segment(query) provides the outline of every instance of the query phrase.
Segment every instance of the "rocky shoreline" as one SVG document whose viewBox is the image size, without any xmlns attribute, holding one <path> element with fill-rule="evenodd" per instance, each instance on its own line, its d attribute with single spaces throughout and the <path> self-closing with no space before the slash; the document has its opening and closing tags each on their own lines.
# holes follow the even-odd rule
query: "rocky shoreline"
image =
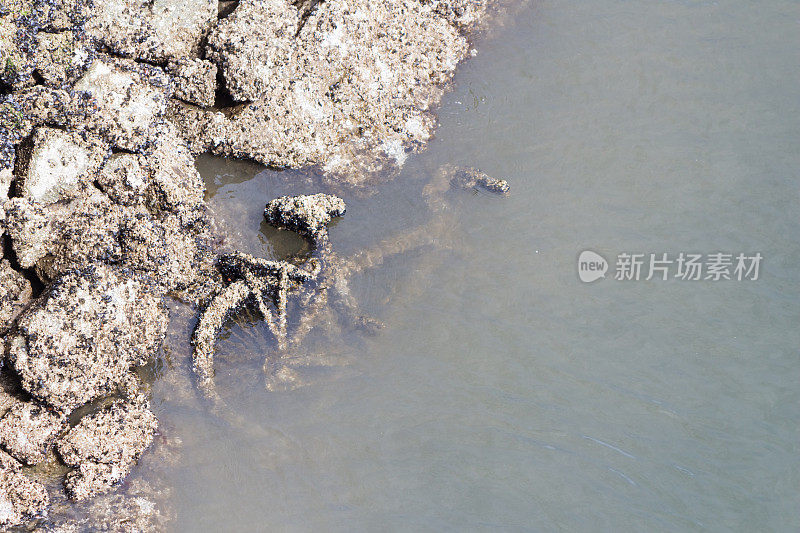
<svg viewBox="0 0 800 533">
<path fill-rule="evenodd" d="M 489 0 L 299 0 L 293 3 L 282 0 L 6 0 L 0 8 L 0 330 L 4 376 L 16 385 L 0 388 L 0 527 L 19 525 L 46 515 L 51 497 L 45 487 L 28 473 L 31 467 L 53 460 L 65 468 L 64 487 L 71 500 L 82 501 L 108 492 L 129 473 L 153 441 L 158 425 L 134 369 L 153 359 L 161 348 L 170 318 L 164 299 L 173 298 L 204 306 L 222 281 L 216 263 L 220 240 L 204 200 L 204 184 L 193 163 L 200 152 L 253 160 L 272 167 L 316 167 L 332 182 L 365 188 L 376 173 L 396 169 L 431 137 L 435 122 L 433 114 L 459 62 L 471 53 L 467 37 L 485 17 Z M 464 185 L 498 186 L 467 175 Z M 111 521 L 107 529 L 136 529 Z"/>
</svg>

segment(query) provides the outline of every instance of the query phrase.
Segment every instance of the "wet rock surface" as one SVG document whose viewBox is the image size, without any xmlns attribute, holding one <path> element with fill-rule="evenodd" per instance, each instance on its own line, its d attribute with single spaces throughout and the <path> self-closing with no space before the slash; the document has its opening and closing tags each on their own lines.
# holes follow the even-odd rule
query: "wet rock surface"
<svg viewBox="0 0 800 533">
<path fill-rule="evenodd" d="M 117 401 L 110 406 L 94 414 L 85 417 L 58 442 L 58 453 L 66 464 L 77 468 L 72 473 L 68 474 L 65 483 L 68 492 L 74 500 L 83 500 L 108 490 L 116 483 L 128 475 L 133 466 L 146 448 L 152 443 L 157 426 L 156 418 L 143 402 Z"/>
</svg>

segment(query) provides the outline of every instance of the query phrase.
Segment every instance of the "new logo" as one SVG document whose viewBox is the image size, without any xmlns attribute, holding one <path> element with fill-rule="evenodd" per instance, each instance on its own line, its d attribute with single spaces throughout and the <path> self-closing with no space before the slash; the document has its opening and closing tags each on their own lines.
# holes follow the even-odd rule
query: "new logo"
<svg viewBox="0 0 800 533">
<path fill-rule="evenodd" d="M 608 262 L 600 255 L 595 252 L 589 250 L 585 250 L 579 255 L 578 262 L 578 273 L 579 277 L 582 282 L 589 283 L 605 277 L 608 267 Z"/>
</svg>

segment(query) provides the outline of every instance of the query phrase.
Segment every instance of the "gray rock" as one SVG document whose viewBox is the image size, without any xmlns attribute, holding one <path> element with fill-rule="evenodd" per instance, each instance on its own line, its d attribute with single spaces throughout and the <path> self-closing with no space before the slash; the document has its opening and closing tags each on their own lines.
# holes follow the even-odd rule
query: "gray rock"
<svg viewBox="0 0 800 533">
<path fill-rule="evenodd" d="M 8 193 L 10 189 L 11 184 L 14 178 L 13 173 L 13 167 L 9 166 L 10 167 L 0 168 L 0 205 L 8 199 Z"/>
<path fill-rule="evenodd" d="M 39 128 L 35 131 L 33 141 L 34 145 L 20 191 L 22 196 L 44 205 L 74 198 L 91 183 L 106 155 L 108 147 L 98 139 L 79 135 L 52 128 Z"/>
<path fill-rule="evenodd" d="M 55 87 L 61 87 L 75 82 L 85 71 L 95 56 L 94 50 L 89 47 L 87 43 L 77 37 L 78 34 L 70 31 L 64 31 L 56 33 L 38 32 L 37 37 L 37 51 L 34 57 L 35 67 L 45 84 Z"/>
<path fill-rule="evenodd" d="M 148 207 L 158 212 L 175 212 L 191 210 L 203 205 L 205 189 L 203 181 L 194 164 L 194 157 L 176 128 L 168 122 L 163 122 L 151 140 L 154 148 L 146 153 L 146 159 L 151 171 L 152 187 L 148 189 L 147 196 Z"/>
<path fill-rule="evenodd" d="M 45 256 L 52 242 L 52 226 L 43 206 L 38 205 L 29 199 L 19 198 L 13 198 L 4 204 L 5 216 L 5 227 L 12 240 L 14 251 L 22 268 L 32 268 L 38 260 Z"/>
<path fill-rule="evenodd" d="M 214 260 L 208 243 L 212 238 L 209 223 L 202 214 L 195 223 L 188 227 L 182 223 L 179 216 L 173 215 L 160 218 L 156 218 L 145 212 L 140 211 L 134 214 L 127 215 L 123 222 L 121 237 L 123 250 L 122 263 L 133 270 L 148 276 L 165 292 L 191 300 L 196 300 L 190 293 L 197 291 L 206 292 L 205 284 L 209 283 L 209 274 L 213 269 Z"/>
<path fill-rule="evenodd" d="M 0 443 L 6 451 L 16 459 L 29 465 L 34 465 L 44 460 L 47 453 L 55 441 L 56 437 L 66 428 L 67 422 L 66 416 L 52 411 L 36 403 L 24 402 L 17 402 L 0 420 Z"/>
<path fill-rule="evenodd" d="M 9 328 L 16 317 L 29 302 L 32 295 L 32 290 L 30 282 L 21 274 L 12 268 L 8 260 L 3 259 L 0 263 L 0 333 L 5 333 Z"/>
<path fill-rule="evenodd" d="M 49 291 L 18 319 L 18 334 L 11 339 L 9 358 L 25 389 L 38 399 L 64 412 L 68 412 L 95 399 L 112 393 L 127 384 L 131 378 L 130 368 L 143 364 L 157 352 L 164 337 L 168 320 L 167 311 L 153 290 L 120 270 L 108 266 L 98 265 L 65 274 L 53 284 Z"/>
<path fill-rule="evenodd" d="M 440 101 L 446 82 L 450 79 L 458 62 L 467 55 L 467 41 L 452 24 L 423 4 L 401 0 L 336 2 L 320 3 L 304 23 L 296 8 L 280 0 L 242 0 L 232 15 L 222 20 L 209 37 L 208 56 L 218 63 L 233 99 L 249 103 L 231 110 L 230 117 L 214 116 L 199 120 L 202 126 L 190 133 L 206 136 L 203 143 L 220 155 L 251 158 L 268 165 L 296 167 L 319 164 L 326 172 L 358 180 L 365 174 L 392 165 L 403 165 L 407 151 L 429 140 L 434 120 L 429 110 Z"/>
<path fill-rule="evenodd" d="M 102 48 L 107 48 L 116 53 L 128 57 L 158 62 L 198 55 L 200 42 L 217 18 L 217 0 L 111 0 L 102 2 L 95 2 L 91 17 L 86 24 L 86 33 Z"/>
<path fill-rule="evenodd" d="M 127 401 L 118 401 L 106 408 L 84 418 L 58 442 L 58 452 L 66 464 L 77 469 L 68 475 L 65 484 L 68 492 L 74 500 L 83 500 L 109 490 L 116 483 L 127 476 L 145 449 L 152 443 L 154 434 L 157 428 L 157 420 L 145 405 L 140 405 Z"/>
<path fill-rule="evenodd" d="M 52 33 L 58 33 L 64 30 L 73 30 L 80 27 L 86 20 L 93 7 L 93 2 L 84 0 L 35 0 L 36 8 L 34 12 L 38 20 L 37 21 L 42 31 Z"/>
<path fill-rule="evenodd" d="M 6 227 L 19 262 L 23 268 L 34 268 L 46 280 L 53 279 L 67 270 L 82 267 L 95 262 L 114 263 L 119 261 L 121 254 L 119 234 L 123 208 L 114 204 L 101 192 L 93 188 L 67 203 L 61 202 L 43 206 L 26 198 L 13 198 L 6 203 Z"/>
<path fill-rule="evenodd" d="M 300 23 L 300 14 L 295 6 L 284 0 L 242 0 L 231 16 L 221 21 L 210 34 L 208 45 L 208 57 L 219 64 L 227 89 L 234 100 L 242 102 L 261 99 L 274 89 L 279 76 L 298 71 L 295 64 L 296 38 Z"/>
<path fill-rule="evenodd" d="M 0 204 L 7 199 L 10 187 L 14 177 L 13 170 L 16 159 L 16 147 L 30 131 L 26 126 L 25 116 L 22 108 L 13 95 L 0 96 Z"/>
<path fill-rule="evenodd" d="M 195 105 L 206 107 L 214 106 L 217 87 L 217 66 L 212 62 L 199 59 L 184 58 L 170 63 L 167 69 L 171 75 L 175 87 L 173 93 L 174 97 Z"/>
<path fill-rule="evenodd" d="M 39 85 L 15 92 L 7 97 L 5 105 L 0 105 L 0 118 L 7 115 L 14 126 L 16 139 L 12 144 L 18 144 L 32 133 L 35 128 L 40 126 L 55 127 L 82 135 L 95 129 L 101 129 L 100 118 L 97 111 L 97 103 L 92 97 L 91 93 L 76 91 L 70 87 L 58 88 Z M 9 110 L 4 113 L 4 107 Z"/>
<path fill-rule="evenodd" d="M 97 57 L 84 75 L 74 86 L 74 90 L 88 92 L 93 98 L 93 103 L 96 107 L 95 112 L 86 119 L 90 121 L 90 126 L 119 148 L 134 151 L 141 150 L 151 142 L 161 118 L 164 114 L 169 93 L 169 78 L 160 69 L 128 60 L 115 59 L 107 57 Z M 104 6 L 115 2 L 104 2 Z"/>
<path fill-rule="evenodd" d="M 36 46 L 35 31 L 28 27 L 20 18 L 25 12 L 30 13 L 31 9 L 30 2 L 18 2 L 11 0 L 7 7 L 4 2 L 3 10 L 0 14 L 0 82 L 10 86 L 15 90 L 34 85 L 35 81 L 32 75 L 34 68 L 34 53 Z"/>
<path fill-rule="evenodd" d="M 43 485 L 30 479 L 23 474 L 13 469 L 0 468 L 0 526 L 7 527 L 21 524 L 25 521 L 45 514 L 49 503 L 49 497 Z"/>
<path fill-rule="evenodd" d="M 194 210 L 203 205 L 205 187 L 202 179 L 194 164 L 194 159 L 188 147 L 174 126 L 168 122 L 161 122 L 155 127 L 148 148 L 141 154 L 118 153 L 109 158 L 97 175 L 97 182 L 114 202 L 127 206 L 145 206 L 155 214 L 174 213 Z"/>
<path fill-rule="evenodd" d="M 484 16 L 488 8 L 493 2 L 490 0 L 419 0 L 424 4 L 431 7 L 434 11 L 456 26 L 463 31 L 473 30 L 479 23 Z"/>
<path fill-rule="evenodd" d="M 4 451 L 0 450 L 0 470 L 8 470 L 16 472 L 22 472 L 22 464 L 10 455 Z"/>
<path fill-rule="evenodd" d="M 145 157 L 139 154 L 123 153 L 111 155 L 97 174 L 97 183 L 113 202 L 126 206 L 132 206 L 143 205 L 147 190 L 151 182 L 150 174 Z"/>
<path fill-rule="evenodd" d="M 16 396 L 4 388 L 0 388 L 0 418 L 4 415 L 13 407 L 20 401 Z M 4 343 L 0 343 L 0 349 L 5 349 Z"/>
</svg>

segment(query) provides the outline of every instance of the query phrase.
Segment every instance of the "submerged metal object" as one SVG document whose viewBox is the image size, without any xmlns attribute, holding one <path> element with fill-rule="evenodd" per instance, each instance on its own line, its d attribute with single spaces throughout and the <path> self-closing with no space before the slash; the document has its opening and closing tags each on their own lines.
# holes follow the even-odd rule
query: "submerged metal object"
<svg viewBox="0 0 800 533">
<path fill-rule="evenodd" d="M 329 250 L 327 235 L 327 225 L 333 217 L 344 215 L 345 203 L 338 197 L 322 194 L 306 196 L 284 197 L 274 200 L 267 205 L 265 216 L 270 223 L 292 229 L 311 240 L 315 250 L 315 260 L 311 260 L 312 269 L 306 270 L 287 261 L 272 261 L 258 258 L 239 252 L 221 255 L 218 260 L 218 267 L 223 277 L 224 286 L 219 290 L 202 313 L 194 333 L 194 370 L 197 375 L 201 390 L 208 396 L 215 395 L 213 384 L 213 367 L 214 343 L 227 318 L 245 306 L 254 304 L 277 342 L 278 350 L 283 350 L 287 342 L 287 306 L 289 295 L 296 292 L 301 284 L 317 279 Z"/>
<path fill-rule="evenodd" d="M 429 245 L 443 246 L 442 238 L 453 225 L 443 204 L 446 191 L 451 188 L 463 189 L 481 186 L 492 193 L 505 194 L 508 190 L 508 183 L 491 178 L 477 170 L 445 166 L 423 190 L 423 197 L 433 215 L 431 220 L 412 230 L 386 240 L 346 258 L 333 251 L 328 234 L 328 225 L 333 218 L 344 215 L 346 207 L 342 199 L 332 195 L 322 194 L 280 197 L 269 202 L 265 210 L 265 219 L 272 225 L 297 232 L 311 243 L 313 250 L 311 258 L 301 263 L 261 259 L 239 252 L 221 255 L 216 263 L 224 281 L 201 314 L 193 336 L 194 351 L 193 366 L 201 393 L 210 398 L 218 398 L 213 381 L 214 345 L 228 319 L 248 307 L 254 309 L 265 322 L 276 344 L 275 349 L 280 362 L 277 366 L 266 360 L 264 366 L 269 390 L 294 385 L 295 375 L 292 364 L 308 365 L 308 358 L 298 357 L 299 346 L 316 324 L 334 322 L 339 318 L 360 329 L 373 330 L 383 326 L 380 322 L 360 314 L 356 302 L 349 289 L 350 278 L 364 270 L 382 265 L 387 258 Z M 292 297 L 296 302 L 290 322 L 287 306 Z"/>
</svg>

